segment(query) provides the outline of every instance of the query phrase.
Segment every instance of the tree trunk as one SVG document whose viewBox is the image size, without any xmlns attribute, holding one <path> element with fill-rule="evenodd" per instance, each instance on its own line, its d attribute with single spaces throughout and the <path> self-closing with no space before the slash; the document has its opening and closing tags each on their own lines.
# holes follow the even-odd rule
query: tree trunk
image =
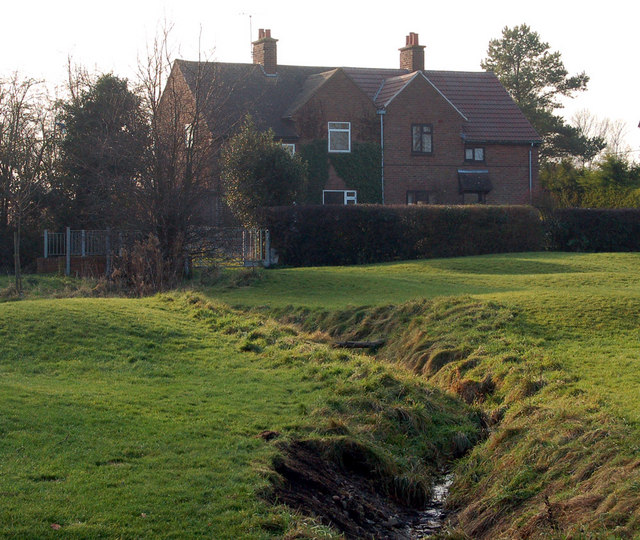
<svg viewBox="0 0 640 540">
<path fill-rule="evenodd" d="M 20 251 L 20 239 L 21 231 L 20 220 L 18 220 L 17 228 L 14 234 L 14 262 L 15 284 L 15 288 L 17 295 L 22 296 L 22 281 L 21 274 Z"/>
</svg>

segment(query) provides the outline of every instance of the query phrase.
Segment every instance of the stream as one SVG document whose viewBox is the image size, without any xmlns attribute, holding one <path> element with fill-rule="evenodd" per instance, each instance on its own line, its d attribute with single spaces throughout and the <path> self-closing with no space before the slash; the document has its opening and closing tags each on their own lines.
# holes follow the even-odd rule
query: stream
<svg viewBox="0 0 640 540">
<path fill-rule="evenodd" d="M 418 540 L 428 538 L 437 533 L 442 529 L 447 513 L 444 508 L 451 484 L 453 483 L 453 473 L 443 475 L 434 485 L 431 499 L 427 508 L 419 513 L 418 517 L 406 530 L 408 537 L 412 540 Z"/>
</svg>

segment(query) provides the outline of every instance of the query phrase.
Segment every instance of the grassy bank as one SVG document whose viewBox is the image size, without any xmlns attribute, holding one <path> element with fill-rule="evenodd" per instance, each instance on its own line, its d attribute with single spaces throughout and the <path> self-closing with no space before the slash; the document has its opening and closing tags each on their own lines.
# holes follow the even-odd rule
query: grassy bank
<svg viewBox="0 0 640 540">
<path fill-rule="evenodd" d="M 367 267 L 303 269 L 266 273 L 247 288 L 214 291 L 229 302 L 258 307 L 269 302 L 277 316 L 308 328 L 320 328 L 340 338 L 366 339 L 385 338 L 388 344 L 377 353 L 380 358 L 409 368 L 434 384 L 484 409 L 492 426 L 491 436 L 459 464 L 450 504 L 458 509 L 458 529 L 471 537 L 510 538 L 519 535 L 538 537 L 633 537 L 640 533 L 640 395 L 638 391 L 640 346 L 640 257 L 636 254 L 523 254 L 416 262 Z"/>
<path fill-rule="evenodd" d="M 332 350 L 295 329 L 265 319 L 242 314 L 194 294 L 177 294 L 145 299 L 96 299 L 84 298 L 7 302 L 0 306 L 0 373 L 3 389 L 0 396 L 0 536 L 11 538 L 44 538 L 64 535 L 68 538 L 193 538 L 270 538 L 292 533 L 331 537 L 336 534 L 281 506 L 273 506 L 264 500 L 274 479 L 272 461 L 279 450 L 257 435 L 266 430 L 279 432 L 278 443 L 290 440 L 319 440 L 328 448 L 357 448 L 374 463 L 382 484 L 400 496 L 428 489 L 432 466 L 452 455 L 461 437 L 470 445 L 478 436 L 478 414 L 439 391 L 425 392 L 424 381 L 392 370 L 364 356 Z"/>
</svg>

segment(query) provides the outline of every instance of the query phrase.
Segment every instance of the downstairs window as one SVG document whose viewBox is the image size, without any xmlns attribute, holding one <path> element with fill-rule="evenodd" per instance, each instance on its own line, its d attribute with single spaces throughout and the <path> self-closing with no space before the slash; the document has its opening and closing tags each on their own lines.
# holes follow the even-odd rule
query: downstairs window
<svg viewBox="0 0 640 540">
<path fill-rule="evenodd" d="M 357 204 L 357 192 L 353 190 L 323 190 L 323 205 L 353 205 Z"/>
</svg>

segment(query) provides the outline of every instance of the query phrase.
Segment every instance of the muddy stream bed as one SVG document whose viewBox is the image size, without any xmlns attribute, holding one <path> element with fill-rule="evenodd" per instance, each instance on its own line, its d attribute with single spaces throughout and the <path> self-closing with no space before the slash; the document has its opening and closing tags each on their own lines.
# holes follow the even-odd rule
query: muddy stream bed
<svg viewBox="0 0 640 540">
<path fill-rule="evenodd" d="M 410 540 L 426 538 L 440 531 L 447 516 L 444 507 L 454 475 L 444 473 L 436 480 L 430 500 L 426 502 L 422 498 L 421 510 L 416 510 L 417 504 L 401 504 L 395 498 L 384 495 L 383 479 L 376 477 L 375 471 L 368 468 L 364 459 L 356 454 L 343 454 L 339 463 L 322 456 L 315 444 L 308 441 L 295 441 L 279 447 L 283 454 L 273 465 L 282 480 L 273 485 L 272 502 L 287 505 L 341 531 L 348 538 L 368 538 L 398 540 Z"/>
</svg>

